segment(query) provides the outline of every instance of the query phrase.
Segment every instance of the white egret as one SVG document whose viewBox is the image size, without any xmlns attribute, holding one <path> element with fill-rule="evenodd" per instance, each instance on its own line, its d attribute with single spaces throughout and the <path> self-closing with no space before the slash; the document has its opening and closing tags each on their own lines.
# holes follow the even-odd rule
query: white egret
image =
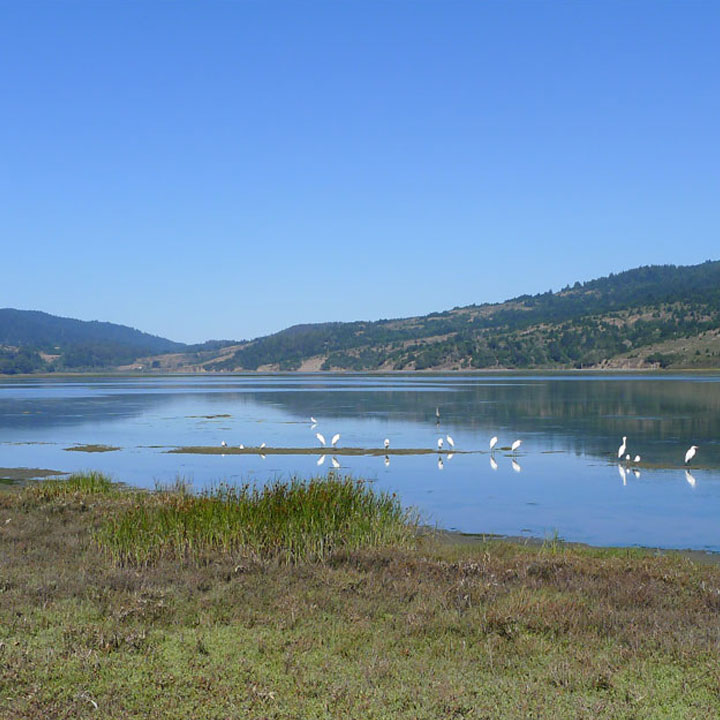
<svg viewBox="0 0 720 720">
<path fill-rule="evenodd" d="M 222 440 L 224 441 L 221 441 L 221 447 L 227 447 L 227 445 L 226 441 Z"/>
<path fill-rule="evenodd" d="M 696 480 L 689 470 L 685 470 L 685 474 L 686 480 L 690 486 L 694 488 L 696 485 Z"/>
<path fill-rule="evenodd" d="M 319 467 L 320 466 L 325 462 L 326 456 L 326 455 L 322 454 L 318 459 L 316 463 Z"/>
<path fill-rule="evenodd" d="M 697 446 L 692 445 L 688 450 L 685 455 L 685 464 L 687 464 L 695 455 L 698 448 L 698 446 Z"/>
<path fill-rule="evenodd" d="M 320 433 L 316 433 L 316 437 L 323 447 L 324 446 L 326 445 L 326 441 L 324 436 Z"/>
<path fill-rule="evenodd" d="M 384 458 L 384 463 L 387 468 L 390 464 L 390 458 L 387 454 Z"/>
<path fill-rule="evenodd" d="M 630 462 L 631 457 L 629 453 L 625 455 L 625 463 Z"/>
<path fill-rule="evenodd" d="M 617 457 L 620 459 L 626 451 L 626 445 L 627 437 L 625 436 L 624 435 L 622 439 L 623 441 L 621 445 L 618 449 Z"/>
<path fill-rule="evenodd" d="M 317 420 L 312 416 L 310 418 L 311 423 L 313 424 L 317 424 Z"/>
<path fill-rule="evenodd" d="M 442 438 L 438 438 L 437 444 L 438 450 L 442 450 L 443 444 L 443 440 Z"/>
<path fill-rule="evenodd" d="M 619 464 L 618 465 L 618 471 L 621 478 L 623 482 L 623 486 L 627 484 L 627 477 L 625 467 Z"/>
<path fill-rule="evenodd" d="M 337 433 L 332 437 L 331 442 L 331 447 L 335 447 L 340 438 L 340 433 Z"/>
<path fill-rule="evenodd" d="M 266 443 L 264 442 L 263 441 L 259 447 L 261 449 L 265 448 L 266 447 Z"/>
<path fill-rule="evenodd" d="M 633 462 L 635 463 L 639 463 L 641 461 L 641 457 L 640 455 L 636 455 L 634 458 Z"/>
<path fill-rule="evenodd" d="M 447 435 L 446 438 L 448 443 L 451 448 L 454 448 L 454 442 L 453 438 L 449 435 Z"/>
<path fill-rule="evenodd" d="M 244 445 L 242 444 L 241 443 L 238 447 L 240 448 L 238 449 L 244 449 Z"/>
<path fill-rule="evenodd" d="M 522 469 L 520 465 L 516 462 L 515 458 L 511 460 L 512 469 L 516 472 L 520 473 Z"/>
<path fill-rule="evenodd" d="M 498 465 L 494 458 L 494 457 L 491 456 L 490 459 L 490 466 L 493 471 L 495 471 L 498 469 Z"/>
<path fill-rule="evenodd" d="M 340 464 L 336 457 L 332 457 L 331 459 L 331 463 L 333 467 L 333 468 L 337 469 L 340 468 Z"/>
<path fill-rule="evenodd" d="M 641 474 L 640 470 L 634 467 L 632 471 L 635 478 L 639 478 Z"/>
<path fill-rule="evenodd" d="M 388 449 L 390 444 L 390 441 L 387 437 L 384 441 L 384 448 L 387 449 Z"/>
<path fill-rule="evenodd" d="M 439 470 L 443 470 L 444 465 L 443 460 L 441 456 L 439 456 L 438 459 L 437 465 Z"/>
<path fill-rule="evenodd" d="M 497 436 L 493 436 L 490 440 L 489 446 L 491 451 L 494 449 L 498 441 L 498 437 Z"/>
<path fill-rule="evenodd" d="M 522 440 L 518 439 L 513 442 L 511 446 L 511 450 L 513 453 L 517 451 L 522 443 Z"/>
<path fill-rule="evenodd" d="M 439 420 L 440 416 L 439 407 L 436 407 L 436 412 L 435 414 L 437 419 Z"/>
</svg>

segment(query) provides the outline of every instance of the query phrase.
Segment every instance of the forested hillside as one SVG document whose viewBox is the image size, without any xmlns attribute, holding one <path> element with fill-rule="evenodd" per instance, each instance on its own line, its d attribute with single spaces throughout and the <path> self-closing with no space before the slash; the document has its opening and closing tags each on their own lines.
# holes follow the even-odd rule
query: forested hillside
<svg viewBox="0 0 720 720">
<path fill-rule="evenodd" d="M 0 373 L 104 369 L 132 365 L 147 371 L 338 370 L 423 370 L 442 369 L 650 367 L 701 368 L 720 367 L 720 260 L 693 266 L 647 266 L 531 296 L 527 294 L 499 304 L 473 305 L 419 317 L 365 322 L 305 324 L 247 342 L 213 341 L 192 347 L 110 323 L 78 321 L 30 311 L 0 310 Z"/>
<path fill-rule="evenodd" d="M 213 370 L 299 369 L 312 358 L 321 369 L 394 370 L 569 367 L 578 368 L 612 365 L 646 367 L 690 366 L 713 367 L 720 365 L 720 262 L 707 262 L 693 267 L 659 266 L 643 267 L 534 296 L 526 295 L 496 305 L 474 305 L 425 316 L 398 320 L 300 325 L 246 344 L 221 362 L 207 364 Z"/>
<path fill-rule="evenodd" d="M 126 326 L 105 322 L 93 321 L 89 322 L 54 316 L 43 312 L 8 309 L 0 309 L 0 373 L 22 373 L 40 370 L 77 370 L 103 368 L 132 363 L 138 356 L 163 353 L 186 349 L 185 345 L 145 333 Z"/>
</svg>

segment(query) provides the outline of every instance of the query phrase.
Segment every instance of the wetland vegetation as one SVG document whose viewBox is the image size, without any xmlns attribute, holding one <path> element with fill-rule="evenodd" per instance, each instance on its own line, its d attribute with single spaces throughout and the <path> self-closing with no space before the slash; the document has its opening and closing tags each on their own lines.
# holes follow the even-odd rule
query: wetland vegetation
<svg viewBox="0 0 720 720">
<path fill-rule="evenodd" d="M 167 718 L 501 718 L 534 717 L 561 718 L 716 717 L 720 711 L 720 568 L 678 555 L 628 549 L 592 549 L 549 540 L 539 545 L 462 539 L 417 532 L 415 520 L 401 511 L 395 499 L 342 476 L 269 487 L 266 491 L 221 487 L 195 496 L 182 484 L 152 493 L 124 487 L 95 472 L 5 489 L 0 495 L 0 711 L 2 718 L 146 718 L 150 713 Z"/>
</svg>

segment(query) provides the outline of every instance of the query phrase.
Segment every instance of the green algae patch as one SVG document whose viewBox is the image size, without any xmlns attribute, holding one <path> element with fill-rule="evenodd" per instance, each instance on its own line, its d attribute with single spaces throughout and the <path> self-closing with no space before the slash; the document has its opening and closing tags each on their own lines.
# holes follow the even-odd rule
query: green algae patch
<svg viewBox="0 0 720 720">
<path fill-rule="evenodd" d="M 83 444 L 81 445 L 76 445 L 69 447 L 63 449 L 66 451 L 85 452 L 89 453 L 110 452 L 121 450 L 121 447 L 99 444 Z"/>
</svg>

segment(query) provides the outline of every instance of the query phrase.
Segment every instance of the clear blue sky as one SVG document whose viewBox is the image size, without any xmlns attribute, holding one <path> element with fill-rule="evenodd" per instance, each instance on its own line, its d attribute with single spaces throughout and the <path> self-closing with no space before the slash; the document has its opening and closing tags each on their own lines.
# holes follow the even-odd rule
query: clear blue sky
<svg viewBox="0 0 720 720">
<path fill-rule="evenodd" d="M 545 290 L 648 263 L 692 264 L 720 257 L 720 2 L 601 0 L 595 2 L 406 0 L 248 1 L 0 0 L 0 228 L 2 267 L 0 305 L 117 322 L 182 341 L 255 337 L 296 323 L 406 316 Z"/>
</svg>

